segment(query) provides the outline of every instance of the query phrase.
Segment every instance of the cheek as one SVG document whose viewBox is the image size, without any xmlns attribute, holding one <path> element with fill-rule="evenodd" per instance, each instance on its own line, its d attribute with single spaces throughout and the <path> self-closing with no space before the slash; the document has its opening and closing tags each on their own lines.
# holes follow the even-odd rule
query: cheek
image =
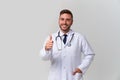
<svg viewBox="0 0 120 80">
<path fill-rule="evenodd" d="M 57 22 L 59 23 L 59 25 L 63 24 L 62 21 Z"/>
<path fill-rule="evenodd" d="M 70 25 L 72 25 L 72 22 L 67 23 Z"/>
</svg>

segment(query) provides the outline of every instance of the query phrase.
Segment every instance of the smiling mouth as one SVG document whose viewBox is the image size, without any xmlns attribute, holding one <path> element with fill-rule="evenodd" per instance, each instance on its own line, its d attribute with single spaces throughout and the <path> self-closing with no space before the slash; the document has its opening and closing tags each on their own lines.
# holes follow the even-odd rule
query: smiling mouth
<svg viewBox="0 0 120 80">
<path fill-rule="evenodd" d="M 67 27 L 67 25 L 62 25 L 63 27 Z"/>
</svg>

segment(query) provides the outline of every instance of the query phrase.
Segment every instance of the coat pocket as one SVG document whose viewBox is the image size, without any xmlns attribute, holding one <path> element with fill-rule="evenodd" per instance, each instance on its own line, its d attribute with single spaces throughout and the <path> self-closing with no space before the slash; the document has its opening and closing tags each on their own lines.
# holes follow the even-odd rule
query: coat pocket
<svg viewBox="0 0 120 80">
<path fill-rule="evenodd" d="M 81 80 L 82 78 L 82 74 L 80 73 L 76 73 L 74 76 L 74 80 Z"/>
</svg>

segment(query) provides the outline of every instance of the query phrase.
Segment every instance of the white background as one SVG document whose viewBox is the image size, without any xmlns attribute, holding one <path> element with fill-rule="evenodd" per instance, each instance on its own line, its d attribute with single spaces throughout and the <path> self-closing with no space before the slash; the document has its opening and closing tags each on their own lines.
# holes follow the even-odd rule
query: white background
<svg viewBox="0 0 120 80">
<path fill-rule="evenodd" d="M 86 80 L 120 80 L 120 57 L 119 59 L 120 53 L 120 36 L 118 36 L 120 33 L 120 0 L 66 0 L 14 0 L 0 0 L 0 80 L 47 80 L 50 63 L 49 62 L 42 61 L 38 54 L 47 35 L 58 30 L 58 21 L 59 11 L 62 9 L 66 8 L 70 9 L 73 13 L 74 17 L 74 23 L 72 27 L 72 29 L 85 35 L 93 48 L 96 55 L 94 60 L 84 77 L 85 79 Z"/>
</svg>

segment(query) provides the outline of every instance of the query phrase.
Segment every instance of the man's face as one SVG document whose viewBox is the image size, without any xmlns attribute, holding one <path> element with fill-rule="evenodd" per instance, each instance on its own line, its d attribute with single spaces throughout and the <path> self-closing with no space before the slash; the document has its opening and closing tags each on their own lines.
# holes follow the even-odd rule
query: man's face
<svg viewBox="0 0 120 80">
<path fill-rule="evenodd" d="M 60 14 L 59 21 L 59 25 L 61 30 L 66 33 L 67 32 L 68 32 L 73 22 L 73 20 L 70 14 L 65 13 L 61 15 Z"/>
</svg>

